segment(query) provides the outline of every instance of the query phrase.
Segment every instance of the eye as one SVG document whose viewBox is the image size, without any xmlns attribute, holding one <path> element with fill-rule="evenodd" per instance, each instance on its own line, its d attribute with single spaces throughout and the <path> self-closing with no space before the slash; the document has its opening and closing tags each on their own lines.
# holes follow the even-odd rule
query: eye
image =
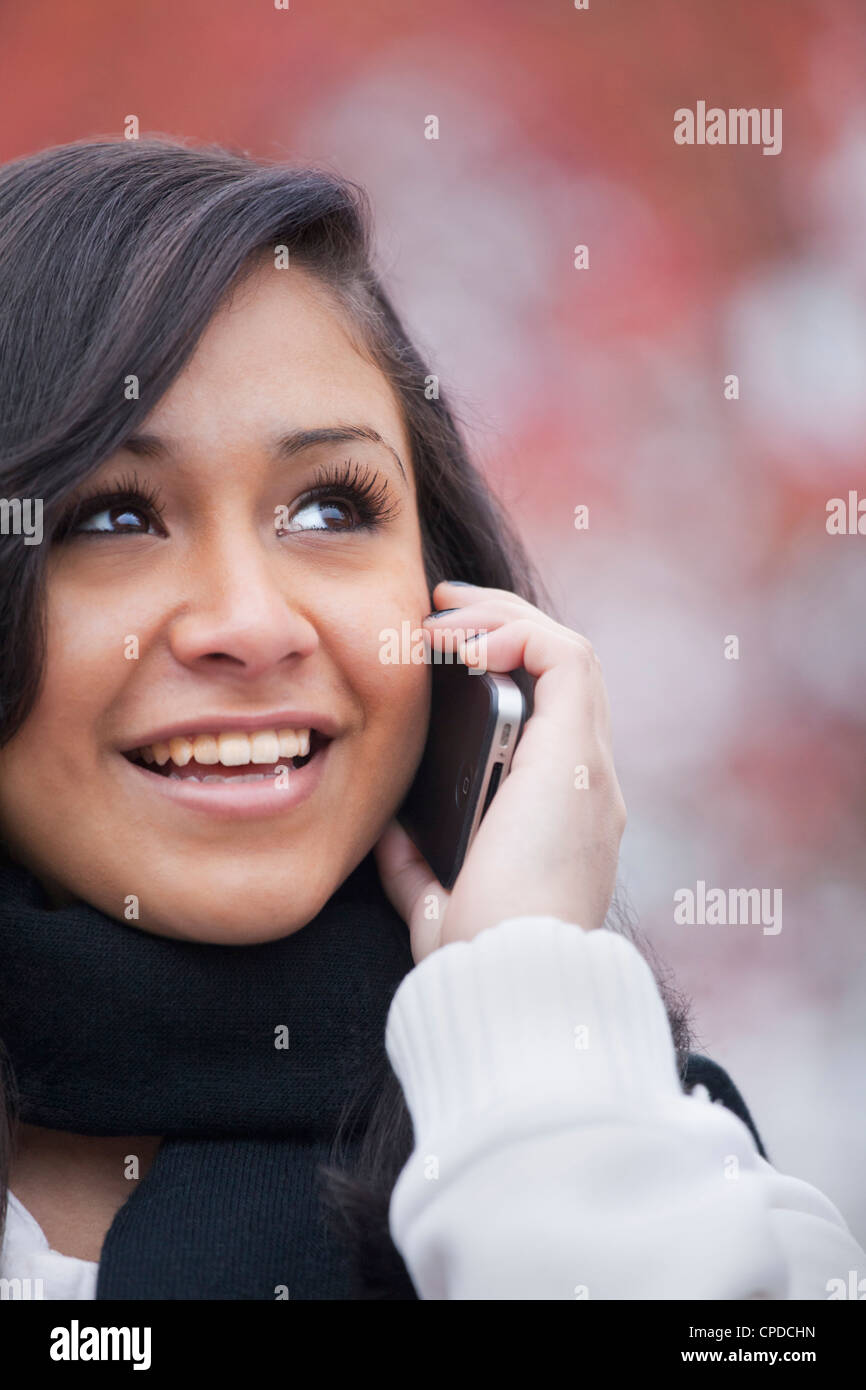
<svg viewBox="0 0 866 1390">
<path fill-rule="evenodd" d="M 139 504 L 123 502 L 107 506 L 99 510 L 92 508 L 87 512 L 82 513 L 74 528 L 76 532 L 90 532 L 120 534 L 131 532 L 141 534 L 157 534 L 149 531 L 150 521 L 147 515 L 147 509 Z M 136 523 L 143 521 L 143 526 Z"/>
<path fill-rule="evenodd" d="M 101 536 L 166 534 L 162 524 L 163 508 L 158 490 L 148 484 L 143 484 L 136 475 L 127 475 L 114 484 L 86 493 L 71 503 L 61 518 L 54 536 L 55 542 L 69 540 L 79 535 Z"/>
<path fill-rule="evenodd" d="M 282 534 L 307 530 L 321 530 L 326 531 L 354 529 L 358 524 L 358 518 L 350 502 L 336 498 L 317 498 L 304 501 L 289 518 L 285 526 L 278 529 Z"/>
<path fill-rule="evenodd" d="M 301 496 L 286 517 L 277 523 L 277 532 L 282 535 L 307 531 L 317 532 L 376 531 L 399 513 L 400 508 L 386 481 L 371 467 L 347 459 L 341 465 L 318 471 L 316 485 Z"/>
</svg>

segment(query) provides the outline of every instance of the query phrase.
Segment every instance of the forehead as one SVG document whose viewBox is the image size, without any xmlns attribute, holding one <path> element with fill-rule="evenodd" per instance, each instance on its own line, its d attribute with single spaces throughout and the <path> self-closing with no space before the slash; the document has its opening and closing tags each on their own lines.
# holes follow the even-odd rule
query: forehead
<svg viewBox="0 0 866 1390">
<path fill-rule="evenodd" d="M 329 293 L 312 274 L 298 267 L 278 271 L 269 255 L 253 266 L 231 291 L 208 324 L 190 361 L 147 418 L 146 429 L 172 436 L 190 453 L 223 454 L 240 446 L 248 450 L 260 438 L 270 438 L 281 429 L 313 429 L 364 420 L 395 447 L 409 468 L 410 448 L 400 405 L 387 376 L 359 350 L 357 334 Z"/>
</svg>

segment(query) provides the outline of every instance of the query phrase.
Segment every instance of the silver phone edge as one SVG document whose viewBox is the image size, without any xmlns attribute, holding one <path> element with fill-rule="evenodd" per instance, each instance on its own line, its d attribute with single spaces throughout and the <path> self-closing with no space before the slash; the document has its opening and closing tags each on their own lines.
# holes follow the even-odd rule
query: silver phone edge
<svg viewBox="0 0 866 1390">
<path fill-rule="evenodd" d="M 464 859 L 480 826 L 494 767 L 499 763 L 503 764 L 499 782 L 500 787 L 509 773 L 518 735 L 521 731 L 525 707 L 524 697 L 514 681 L 507 677 L 503 677 L 487 672 L 488 676 L 496 685 L 498 692 L 496 723 L 481 781 L 481 785 L 464 853 Z M 510 725 L 507 743 L 503 743 L 504 730 Z"/>
</svg>

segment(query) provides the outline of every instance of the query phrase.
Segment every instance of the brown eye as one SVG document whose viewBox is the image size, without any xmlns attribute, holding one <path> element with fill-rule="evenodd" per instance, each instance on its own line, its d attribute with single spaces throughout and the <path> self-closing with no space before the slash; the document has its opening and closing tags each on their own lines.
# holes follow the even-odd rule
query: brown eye
<svg viewBox="0 0 866 1390">
<path fill-rule="evenodd" d="M 311 530 L 328 531 L 353 529 L 357 524 L 357 518 L 350 503 L 341 499 L 324 497 L 309 499 L 300 506 L 288 520 L 284 533 Z"/>
<path fill-rule="evenodd" d="M 128 504 L 115 504 L 86 514 L 75 525 L 75 531 L 94 532 L 110 532 L 114 529 L 119 533 L 142 531 L 145 535 L 150 524 L 143 508 Z M 136 521 L 143 521 L 143 529 Z"/>
<path fill-rule="evenodd" d="M 386 481 L 371 467 L 347 459 L 343 463 L 319 471 L 315 486 L 299 497 L 284 526 L 279 527 L 279 534 L 306 533 L 376 532 L 399 513 L 400 508 Z"/>
<path fill-rule="evenodd" d="M 97 536 L 140 535 L 167 535 L 163 521 L 164 508 L 157 490 L 139 485 L 134 478 L 120 484 L 80 498 L 72 503 L 58 524 L 54 540 L 63 541 L 81 535 Z"/>
</svg>

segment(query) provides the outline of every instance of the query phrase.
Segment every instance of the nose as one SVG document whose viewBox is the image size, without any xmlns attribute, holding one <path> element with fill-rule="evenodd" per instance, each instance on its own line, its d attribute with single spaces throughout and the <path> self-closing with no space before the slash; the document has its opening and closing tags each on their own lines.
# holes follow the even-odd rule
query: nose
<svg viewBox="0 0 866 1390">
<path fill-rule="evenodd" d="M 189 562 L 194 567 L 196 596 L 172 622 L 169 641 L 174 657 L 183 665 L 201 670 L 220 670 L 245 679 L 258 677 L 283 663 L 311 655 L 319 645 L 316 628 L 300 609 L 291 589 L 297 586 L 297 573 L 293 582 L 284 556 L 265 553 L 261 547 L 240 541 L 236 530 L 227 544 Z"/>
</svg>

